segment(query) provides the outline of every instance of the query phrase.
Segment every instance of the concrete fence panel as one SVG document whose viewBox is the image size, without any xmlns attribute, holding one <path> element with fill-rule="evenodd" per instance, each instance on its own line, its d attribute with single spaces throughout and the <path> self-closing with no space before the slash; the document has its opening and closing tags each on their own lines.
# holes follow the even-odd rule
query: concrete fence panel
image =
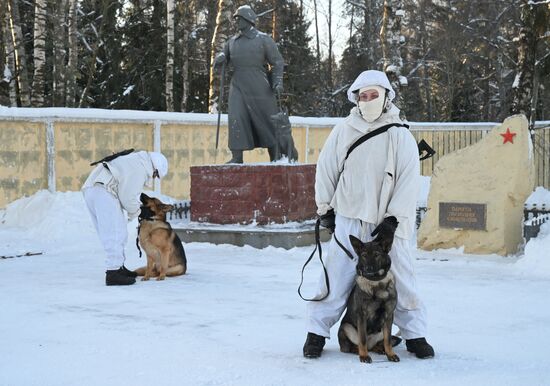
<svg viewBox="0 0 550 386">
<path fill-rule="evenodd" d="M 89 163 L 117 151 L 129 148 L 140 150 L 162 151 L 169 159 L 169 174 L 154 188 L 177 199 L 190 199 L 190 167 L 224 163 L 232 157 L 227 147 L 227 116 L 222 114 L 218 149 L 215 149 L 217 116 L 208 114 L 176 113 L 87 109 L 52 109 L 0 108 L 0 209 L 19 197 L 31 195 L 41 189 L 48 189 L 52 191 L 78 191 L 91 169 Z M 411 123 L 411 130 L 417 141 L 424 139 L 435 149 L 436 156 L 421 162 L 421 174 L 430 176 L 436 162 L 444 155 L 477 142 L 498 123 Z M 343 118 L 314 118 L 290 117 L 294 139 L 301 163 L 316 163 L 323 145 L 332 129 Z M 550 187 L 550 122 L 538 122 L 537 127 L 547 127 L 535 131 L 533 149 L 537 171 L 537 186 Z M 248 163 L 269 162 L 269 156 L 265 148 L 244 153 L 244 160 Z"/>
</svg>

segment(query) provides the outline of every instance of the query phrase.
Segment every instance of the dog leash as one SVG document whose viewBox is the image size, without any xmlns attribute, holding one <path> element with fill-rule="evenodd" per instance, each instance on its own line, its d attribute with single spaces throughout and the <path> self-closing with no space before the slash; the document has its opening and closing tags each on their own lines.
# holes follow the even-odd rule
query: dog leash
<svg viewBox="0 0 550 386">
<path fill-rule="evenodd" d="M 354 257 L 350 251 L 337 239 L 335 233 L 333 236 L 337 244 L 353 262 L 354 258 Z"/>
<path fill-rule="evenodd" d="M 139 244 L 139 237 L 140 233 L 141 225 L 140 223 L 137 228 L 136 246 L 139 252 L 139 258 L 143 257 L 142 256 L 142 251 Z"/>
<path fill-rule="evenodd" d="M 137 228 L 136 245 L 137 248 L 139 252 L 139 258 L 143 257 L 142 256 L 142 251 L 139 244 L 139 239 L 141 227 L 141 222 L 145 220 L 150 220 L 153 218 L 149 217 L 142 217 L 140 212 L 140 214 L 138 217 L 138 222 L 139 224 Z"/>
<path fill-rule="evenodd" d="M 315 248 L 305 263 L 302 268 L 301 275 L 301 280 L 300 284 L 298 288 L 298 293 L 301 298 L 306 301 L 321 301 L 327 298 L 330 293 L 330 285 L 327 271 L 322 258 L 322 249 L 320 239 L 320 219 L 317 219 L 315 226 L 315 240 L 316 244 Z M 319 259 L 322 265 L 324 274 L 327 293 L 323 296 L 319 298 L 304 298 L 301 292 L 301 288 L 303 283 L 304 277 L 304 272 L 306 267 L 310 262 L 313 258 L 318 248 L 319 252 Z"/>
<path fill-rule="evenodd" d="M 306 301 L 321 301 L 325 299 L 329 296 L 330 292 L 330 284 L 328 274 L 326 267 L 322 258 L 322 249 L 320 239 L 320 219 L 318 219 L 315 226 L 315 238 L 316 244 L 315 248 L 303 266 L 301 273 L 301 280 L 300 284 L 298 288 L 298 293 L 301 298 Z M 325 295 L 319 298 L 304 298 L 301 292 L 301 288 L 303 284 L 304 273 L 306 266 L 310 263 L 314 256 L 318 248 L 319 252 L 319 259 L 322 264 L 327 292 Z M 350 251 L 337 239 L 334 233 L 333 236 L 337 244 L 346 254 L 353 262 L 354 257 Z"/>
</svg>

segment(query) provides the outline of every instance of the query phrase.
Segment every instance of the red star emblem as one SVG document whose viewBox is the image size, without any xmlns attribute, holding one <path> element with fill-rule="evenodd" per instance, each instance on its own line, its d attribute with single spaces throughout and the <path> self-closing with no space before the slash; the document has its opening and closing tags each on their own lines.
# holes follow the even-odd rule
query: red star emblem
<svg viewBox="0 0 550 386">
<path fill-rule="evenodd" d="M 513 145 L 513 138 L 516 134 L 517 133 L 512 133 L 508 127 L 505 134 L 500 134 L 504 139 L 503 144 L 505 144 L 508 142 L 512 143 Z"/>
</svg>

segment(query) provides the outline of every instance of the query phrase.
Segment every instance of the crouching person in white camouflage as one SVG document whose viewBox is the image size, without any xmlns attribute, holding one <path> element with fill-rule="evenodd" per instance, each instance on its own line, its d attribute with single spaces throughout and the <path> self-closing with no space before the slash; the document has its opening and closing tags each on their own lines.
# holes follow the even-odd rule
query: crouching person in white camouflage
<svg viewBox="0 0 550 386">
<path fill-rule="evenodd" d="M 326 338 L 330 338 L 330 329 L 341 317 L 354 284 L 357 258 L 351 259 L 343 248 L 355 254 L 349 238 L 350 234 L 365 242 L 376 240 L 391 245 L 391 271 L 395 278 L 398 297 L 394 320 L 406 342 L 407 349 L 419 358 L 434 357 L 434 350 L 425 339 L 427 328 L 425 307 L 418 296 L 410 246 L 414 233 L 417 194 L 419 187 L 419 156 L 417 144 L 413 136 L 400 120 L 398 108 L 392 104 L 395 94 L 384 72 L 370 70 L 360 74 L 348 91 L 348 99 L 356 105 L 347 118 L 334 127 L 322 149 L 317 165 L 315 186 L 316 202 L 322 225 L 333 231 L 333 236 L 329 246 L 326 268 L 328 272 L 330 293 L 324 300 L 308 303 L 307 314 L 307 337 L 303 350 L 303 356 L 310 358 L 320 357 Z M 322 298 L 327 292 L 324 274 L 320 281 L 317 298 Z M 372 132 L 377 133 L 355 147 L 357 140 Z"/>
<path fill-rule="evenodd" d="M 82 189 L 89 212 L 106 255 L 105 263 L 106 271 L 106 285 L 130 285 L 135 283 L 136 273 L 127 269 L 124 265 L 125 259 L 124 249 L 127 242 L 127 222 L 132 220 L 139 215 L 141 205 L 139 197 L 145 186 L 152 186 L 153 178 L 163 178 L 168 172 L 168 162 L 164 155 L 158 152 L 137 151 L 106 161 L 100 161 L 84 183 Z"/>
</svg>

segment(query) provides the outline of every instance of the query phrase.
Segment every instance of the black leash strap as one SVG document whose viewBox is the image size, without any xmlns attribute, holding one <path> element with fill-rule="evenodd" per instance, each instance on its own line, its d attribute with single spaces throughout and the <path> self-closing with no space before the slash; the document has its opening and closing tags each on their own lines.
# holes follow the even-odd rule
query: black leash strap
<svg viewBox="0 0 550 386">
<path fill-rule="evenodd" d="M 345 159 L 346 161 L 350 154 L 355 148 L 356 148 L 369 139 L 377 135 L 381 134 L 385 132 L 390 128 L 395 126 L 398 127 L 404 127 L 408 129 L 410 125 L 395 123 L 390 123 L 392 124 L 385 125 L 374 130 L 368 133 L 356 140 L 348 150 Z"/>
<path fill-rule="evenodd" d="M 306 301 L 321 301 L 327 298 L 330 293 L 330 285 L 327 271 L 322 258 L 322 251 L 320 239 L 320 219 L 317 219 L 315 226 L 315 239 L 316 245 L 314 250 L 309 257 L 305 263 L 302 269 L 301 274 L 301 280 L 300 284 L 298 288 L 298 293 L 301 298 Z M 325 295 L 319 298 L 304 298 L 301 292 L 301 288 L 303 283 L 304 276 L 304 272 L 306 267 L 310 262 L 313 258 L 318 248 L 319 252 L 319 259 L 321 262 L 323 268 L 327 292 Z"/>
<path fill-rule="evenodd" d="M 127 149 L 110 155 L 103 158 L 103 159 L 90 163 L 90 166 L 94 166 L 97 164 L 102 163 L 109 162 L 121 156 L 128 155 L 135 151 L 132 147 L 131 149 Z"/>
<path fill-rule="evenodd" d="M 143 257 L 142 256 L 142 251 L 139 244 L 139 238 L 141 226 L 141 224 L 139 224 L 137 230 L 136 245 L 139 252 L 139 258 Z"/>
<path fill-rule="evenodd" d="M 350 251 L 337 239 L 335 233 L 333 236 L 337 244 L 346 254 L 353 262 L 354 258 L 354 257 Z"/>
</svg>

